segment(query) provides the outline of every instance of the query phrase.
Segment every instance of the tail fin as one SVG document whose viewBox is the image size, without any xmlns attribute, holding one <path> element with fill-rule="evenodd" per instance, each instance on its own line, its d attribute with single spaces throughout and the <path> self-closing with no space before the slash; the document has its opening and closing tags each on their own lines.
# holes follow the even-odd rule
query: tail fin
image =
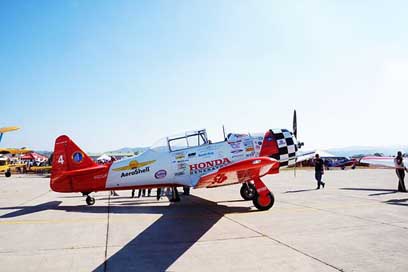
<svg viewBox="0 0 408 272">
<path fill-rule="evenodd" d="M 66 182 L 68 178 L 65 174 L 72 171 L 84 169 L 92 167 L 99 166 L 88 156 L 66 135 L 62 135 L 56 139 L 55 144 L 52 163 L 51 184 L 51 188 L 55 191 L 68 191 L 73 190 L 71 182 Z"/>
</svg>

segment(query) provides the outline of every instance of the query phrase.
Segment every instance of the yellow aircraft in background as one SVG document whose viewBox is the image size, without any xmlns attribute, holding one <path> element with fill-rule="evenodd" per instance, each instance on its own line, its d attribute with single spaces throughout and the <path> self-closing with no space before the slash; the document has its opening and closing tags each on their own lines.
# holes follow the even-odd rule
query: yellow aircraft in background
<svg viewBox="0 0 408 272">
<path fill-rule="evenodd" d="M 20 168 L 26 166 L 23 164 L 10 164 L 9 158 L 4 156 L 3 156 L 1 157 L 0 158 L 0 172 L 4 172 L 6 177 L 10 177 L 11 175 L 11 169 L 13 169 Z M 4 155 L 9 154 L 14 155 L 23 154 L 31 152 L 31 150 L 24 148 L 20 149 L 16 148 L 0 148 L 0 155 Z M 1 141 L 4 133 L 12 131 L 16 131 L 20 128 L 15 126 L 9 126 L 11 127 L 6 127 L 0 128 L 0 143 Z"/>
<path fill-rule="evenodd" d="M 0 148 L 0 154 L 4 155 L 7 154 L 15 155 L 19 154 L 23 154 L 31 152 L 31 150 L 24 148 L 19 148 L 21 149 L 15 148 Z M 21 128 L 14 126 L 9 126 L 11 127 L 6 127 L 0 128 L 0 143 L 2 139 L 4 133 L 12 131 L 15 131 Z"/>
</svg>

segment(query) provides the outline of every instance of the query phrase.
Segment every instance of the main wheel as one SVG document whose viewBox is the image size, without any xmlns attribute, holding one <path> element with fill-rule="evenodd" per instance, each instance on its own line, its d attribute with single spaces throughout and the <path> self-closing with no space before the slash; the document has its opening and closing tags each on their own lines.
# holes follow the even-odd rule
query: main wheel
<svg viewBox="0 0 408 272">
<path fill-rule="evenodd" d="M 275 198 L 274 200 L 274 196 L 270 191 L 266 196 L 262 197 L 261 196 L 257 194 L 253 201 L 254 206 L 259 210 L 263 211 L 265 210 L 269 210 L 274 204 Z"/>
<path fill-rule="evenodd" d="M 87 205 L 94 205 L 95 203 L 95 199 L 93 197 L 87 196 L 86 201 Z"/>
<path fill-rule="evenodd" d="M 240 191 L 241 197 L 245 200 L 253 200 L 255 197 L 257 193 L 255 186 L 251 183 L 244 183 L 241 188 Z"/>
<path fill-rule="evenodd" d="M 9 171 L 8 169 L 5 173 L 5 177 L 10 177 L 11 175 L 10 169 Z"/>
</svg>

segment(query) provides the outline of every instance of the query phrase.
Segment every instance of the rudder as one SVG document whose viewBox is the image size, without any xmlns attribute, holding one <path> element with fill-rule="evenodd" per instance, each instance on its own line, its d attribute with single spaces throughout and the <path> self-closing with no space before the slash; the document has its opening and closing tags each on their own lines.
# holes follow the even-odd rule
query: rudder
<svg viewBox="0 0 408 272">
<path fill-rule="evenodd" d="M 97 164 L 88 156 L 66 135 L 62 135 L 57 138 L 55 142 L 52 165 L 51 180 L 50 186 L 53 190 L 58 191 L 66 191 L 71 188 L 61 188 L 62 185 L 68 186 L 71 182 L 66 182 L 68 178 L 63 176 L 65 171 L 77 170 L 90 167 L 97 166 Z"/>
</svg>

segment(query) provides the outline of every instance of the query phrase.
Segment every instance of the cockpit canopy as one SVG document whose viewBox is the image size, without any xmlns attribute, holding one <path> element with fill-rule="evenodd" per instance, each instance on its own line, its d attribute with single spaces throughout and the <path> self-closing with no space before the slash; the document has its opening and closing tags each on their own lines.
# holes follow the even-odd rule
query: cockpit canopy
<svg viewBox="0 0 408 272">
<path fill-rule="evenodd" d="M 159 152 L 171 152 L 189 148 L 194 147 L 200 146 L 205 144 L 209 144 L 209 139 L 208 141 L 207 133 L 205 129 L 190 131 L 180 134 L 167 137 L 161 139 L 153 145 L 150 149 Z"/>
<path fill-rule="evenodd" d="M 210 143 L 209 142 L 205 128 L 201 130 L 187 132 L 182 135 L 167 137 L 168 146 L 170 151 L 175 151 L 192 147 L 195 147 Z"/>
</svg>

